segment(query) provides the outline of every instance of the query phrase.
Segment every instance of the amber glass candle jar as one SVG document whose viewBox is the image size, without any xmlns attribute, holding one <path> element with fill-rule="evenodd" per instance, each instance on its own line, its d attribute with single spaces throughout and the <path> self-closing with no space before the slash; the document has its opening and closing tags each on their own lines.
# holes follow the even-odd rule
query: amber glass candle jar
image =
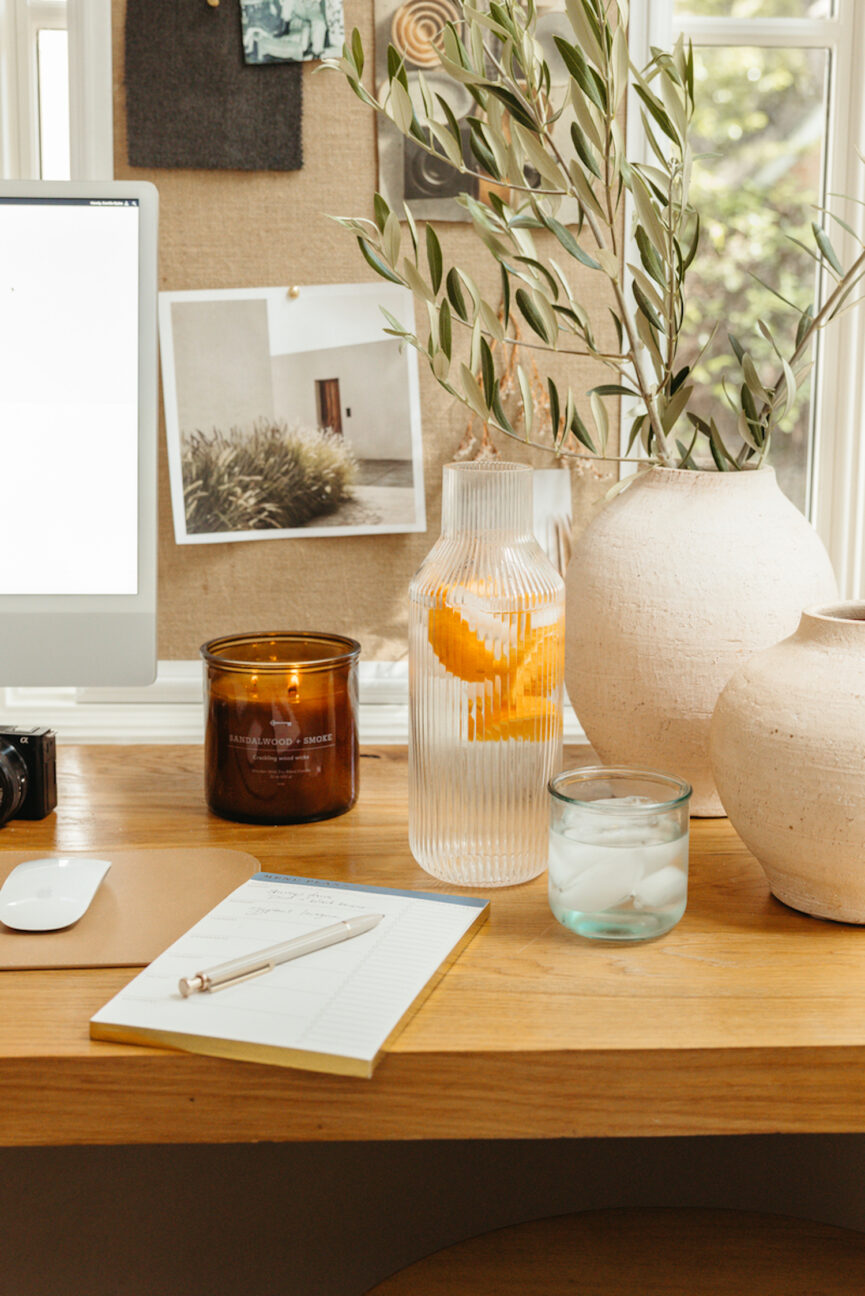
<svg viewBox="0 0 865 1296">
<path fill-rule="evenodd" d="M 356 802 L 358 782 L 357 697 L 357 663 L 361 645 L 343 636 L 309 633 L 272 633 L 228 636 L 207 642 L 201 649 L 206 675 L 205 785 L 208 805 L 216 814 L 232 820 L 272 824 L 300 823 L 333 817 L 348 811 Z"/>
</svg>

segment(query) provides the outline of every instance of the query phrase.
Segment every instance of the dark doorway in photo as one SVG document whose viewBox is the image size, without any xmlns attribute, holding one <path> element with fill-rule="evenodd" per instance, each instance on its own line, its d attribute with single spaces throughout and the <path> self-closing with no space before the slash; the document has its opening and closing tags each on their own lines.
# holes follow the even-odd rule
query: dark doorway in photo
<svg viewBox="0 0 865 1296">
<path fill-rule="evenodd" d="M 335 434 L 341 435 L 343 431 L 342 426 L 339 379 L 332 379 L 316 380 L 316 398 L 319 426 L 330 430 Z"/>
</svg>

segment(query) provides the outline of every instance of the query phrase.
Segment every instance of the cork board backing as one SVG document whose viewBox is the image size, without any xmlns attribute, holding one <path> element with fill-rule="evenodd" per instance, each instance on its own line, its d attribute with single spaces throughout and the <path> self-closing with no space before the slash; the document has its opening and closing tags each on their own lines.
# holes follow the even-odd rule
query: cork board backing
<svg viewBox="0 0 865 1296">
<path fill-rule="evenodd" d="M 354 96 L 340 75 L 307 63 L 303 69 L 303 170 L 290 173 L 145 169 L 127 165 L 123 43 L 125 0 L 113 0 L 115 174 L 117 178 L 151 180 L 160 193 L 160 289 L 171 290 L 374 281 L 353 240 L 329 215 L 371 216 L 377 173 L 374 116 Z M 181 547 L 174 544 L 163 418 L 160 430 L 159 505 L 159 658 L 191 659 L 205 640 L 229 632 L 263 629 L 312 629 L 357 637 L 366 659 L 395 660 L 406 655 L 407 586 L 439 531 L 442 465 L 452 459 L 468 422 L 465 409 L 452 403 L 421 363 L 421 398 L 428 533 L 364 537 L 293 539 Z M 437 225 L 446 255 L 465 267 L 494 302 L 498 299 L 499 270 L 468 227 L 449 223 Z M 557 358 L 549 367 L 567 378 L 579 395 L 607 377 L 607 371 L 581 359 Z M 580 527 L 610 484 L 593 475 L 575 479 L 575 520 Z M 372 0 L 345 0 L 346 32 L 358 26 L 368 52 L 373 48 Z M 500 437 L 501 456 L 550 468 L 553 458 Z M 611 346 L 615 343 L 604 298 L 596 297 L 598 339 Z M 591 302 L 597 282 L 578 269 L 573 278 Z"/>
</svg>

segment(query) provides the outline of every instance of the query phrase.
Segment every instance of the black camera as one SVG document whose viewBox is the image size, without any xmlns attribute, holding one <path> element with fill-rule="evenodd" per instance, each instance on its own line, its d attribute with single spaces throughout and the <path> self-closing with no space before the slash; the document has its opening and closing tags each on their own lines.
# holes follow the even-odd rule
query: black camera
<svg viewBox="0 0 865 1296">
<path fill-rule="evenodd" d="M 10 726 L 0 731 L 0 827 L 13 817 L 32 820 L 43 819 L 57 806 L 56 777 L 56 744 L 54 731 L 46 728 L 28 728 Z"/>
</svg>

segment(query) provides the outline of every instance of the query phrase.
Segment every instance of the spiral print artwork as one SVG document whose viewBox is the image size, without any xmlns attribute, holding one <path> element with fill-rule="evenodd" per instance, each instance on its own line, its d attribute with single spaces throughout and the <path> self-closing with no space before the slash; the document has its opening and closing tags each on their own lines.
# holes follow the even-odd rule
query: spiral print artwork
<svg viewBox="0 0 865 1296">
<path fill-rule="evenodd" d="M 459 12 L 452 0 L 407 0 L 394 13 L 391 30 L 392 42 L 407 61 L 419 68 L 432 68 L 438 66 L 440 60 L 436 45 L 440 38 L 440 33 L 447 22 L 459 23 Z"/>
</svg>

